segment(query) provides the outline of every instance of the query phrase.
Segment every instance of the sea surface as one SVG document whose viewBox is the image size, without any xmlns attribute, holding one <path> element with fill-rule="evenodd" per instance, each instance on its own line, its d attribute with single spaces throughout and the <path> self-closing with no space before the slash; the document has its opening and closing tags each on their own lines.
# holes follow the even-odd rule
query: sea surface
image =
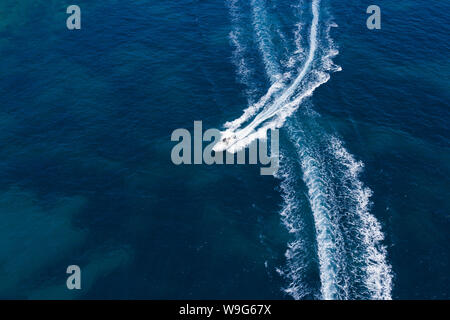
<svg viewBox="0 0 450 320">
<path fill-rule="evenodd" d="M 449 1 L 436 0 L 229 0 L 111 1 L 1 0 L 0 11 L 0 299 L 48 299 L 450 299 L 450 52 Z M 256 136 L 265 137 L 267 129 L 280 129 L 280 166 L 276 174 L 262 177 L 259 165 L 176 165 L 171 162 L 172 132 L 183 127 L 193 133 L 194 121 L 202 121 L 204 130 L 214 127 L 237 135 L 243 148 Z M 81 30 L 66 29 L 67 8 L 71 3 L 81 7 Z M 67 290 L 67 266 L 81 266 L 82 290 Z M 368 5 L 381 7 L 381 30 L 369 30 L 366 25 Z"/>
</svg>

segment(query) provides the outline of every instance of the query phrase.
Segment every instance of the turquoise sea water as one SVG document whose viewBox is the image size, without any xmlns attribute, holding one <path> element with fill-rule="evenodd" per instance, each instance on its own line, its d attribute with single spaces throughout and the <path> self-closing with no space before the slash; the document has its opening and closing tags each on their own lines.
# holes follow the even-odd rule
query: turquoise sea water
<svg viewBox="0 0 450 320">
<path fill-rule="evenodd" d="M 3 0 L 0 5 L 0 204 L 0 298 L 106 298 L 365 299 L 450 299 L 449 108 L 450 73 L 448 16 L 450 5 L 445 1 L 268 0 L 76 1 L 82 12 L 82 30 L 68 31 L 66 24 L 66 1 L 18 1 Z M 193 131 L 194 120 L 203 120 L 203 127 L 220 129 L 269 92 L 274 92 L 255 114 L 275 113 L 257 126 L 272 124 L 280 128 L 280 168 L 276 176 L 261 176 L 258 165 L 174 165 L 170 159 L 172 131 L 181 127 Z M 69 291 L 66 287 L 66 267 L 75 263 L 82 269 L 82 291 Z M 382 30 L 368 30 L 366 8 L 373 3 L 382 8 Z M 242 129 L 252 120 L 252 116 L 240 125 Z"/>
</svg>

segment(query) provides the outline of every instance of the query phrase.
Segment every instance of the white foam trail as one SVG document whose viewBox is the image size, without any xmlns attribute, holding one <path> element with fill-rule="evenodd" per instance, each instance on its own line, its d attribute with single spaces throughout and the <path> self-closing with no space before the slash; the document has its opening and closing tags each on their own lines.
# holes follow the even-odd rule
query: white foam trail
<svg viewBox="0 0 450 320">
<path fill-rule="evenodd" d="M 285 121 L 301 104 L 303 100 L 312 95 L 316 88 L 325 83 L 331 78 L 328 73 L 318 72 L 314 73 L 317 77 L 315 81 L 310 82 L 307 87 L 296 97 L 291 101 L 286 103 L 278 110 L 279 114 L 277 118 L 255 130 L 250 131 L 245 133 L 245 135 L 241 135 L 242 130 L 235 133 L 226 130 L 221 136 L 231 139 L 224 143 L 219 142 L 217 145 L 218 150 L 225 147 L 227 151 L 233 153 L 237 152 L 248 146 L 253 141 L 257 139 L 265 139 L 267 135 L 267 131 L 270 129 L 274 129 L 282 127 Z"/>
<path fill-rule="evenodd" d="M 286 63 L 286 67 L 290 69 L 292 69 L 298 62 L 303 60 L 305 56 L 305 52 L 303 47 L 302 44 L 303 39 L 302 34 L 303 24 L 299 21 L 296 25 L 296 30 L 295 28 L 294 34 L 295 50 L 290 56 Z"/>
<path fill-rule="evenodd" d="M 309 38 L 309 52 L 301 70 L 291 85 L 285 88 L 276 80 L 266 96 L 262 98 L 256 107 L 247 109 L 241 117 L 233 122 L 227 124 L 228 130 L 223 133 L 223 137 L 230 140 L 217 147 L 226 149 L 230 152 L 235 152 L 245 147 L 255 139 L 264 137 L 268 128 L 281 127 L 286 119 L 294 112 L 305 98 L 311 96 L 315 89 L 322 84 L 328 81 L 330 77 L 328 73 L 315 71 L 307 75 L 308 81 L 302 88 L 301 84 L 310 69 L 317 50 L 317 31 L 319 20 L 318 0 L 312 2 L 312 12 L 313 16 Z M 342 249 L 337 249 L 338 241 L 330 220 L 329 208 L 323 205 L 323 198 L 329 196 L 328 190 L 323 186 L 324 181 L 317 177 L 316 171 L 318 170 L 313 157 L 307 155 L 306 150 L 300 156 L 302 160 L 301 166 L 304 173 L 304 181 L 308 188 L 308 192 L 311 208 L 313 212 L 317 238 L 321 285 L 321 294 L 324 299 L 346 298 L 341 292 L 339 296 L 336 281 L 340 263 L 334 259 Z M 302 286 L 300 280 L 299 265 L 293 261 L 292 257 L 298 255 L 298 251 L 301 246 L 301 237 L 296 237 L 295 241 L 291 243 L 287 252 L 288 265 L 295 266 L 288 274 L 292 281 L 287 291 L 295 298 L 299 298 L 304 295 L 304 290 L 299 290 Z M 264 104 L 265 107 L 253 120 L 250 124 L 239 130 L 235 130 L 247 119 L 261 109 Z M 273 97 L 272 88 L 276 91 L 285 89 L 272 103 L 267 104 Z M 276 115 L 277 117 L 257 130 L 254 128 Z M 337 53 L 332 52 L 322 60 L 331 60 L 330 56 Z M 296 37 L 299 48 L 301 39 L 299 33 Z M 300 26 L 297 30 L 300 34 Z M 288 214 L 289 210 L 284 212 Z M 345 288 L 342 292 L 346 292 Z M 294 96 L 299 91 L 301 92 Z"/>
<path fill-rule="evenodd" d="M 232 24 L 232 30 L 229 35 L 230 42 L 233 47 L 232 57 L 232 61 L 236 68 L 239 82 L 246 86 L 246 94 L 249 104 L 253 104 L 257 90 L 256 86 L 251 80 L 253 72 L 247 62 L 246 57 L 248 49 L 242 40 L 242 35 L 243 31 L 242 24 L 242 17 L 238 5 L 239 0 L 229 0 L 227 3 Z"/>
<path fill-rule="evenodd" d="M 328 300 L 338 298 L 336 285 L 337 273 L 337 265 L 333 260 L 339 253 L 337 246 L 336 235 L 333 231 L 332 225 L 330 208 L 323 205 L 324 199 L 326 200 L 330 195 L 323 191 L 326 190 L 325 181 L 319 178 L 320 177 L 318 164 L 316 160 L 305 153 L 300 155 L 303 174 L 303 179 L 308 189 L 308 195 L 311 208 L 313 213 L 316 232 L 316 240 L 318 248 L 318 252 L 320 271 L 322 298 Z"/>
<path fill-rule="evenodd" d="M 307 197 L 313 214 L 320 273 L 321 290 L 321 299 L 350 299 L 354 298 L 391 299 L 392 275 L 391 268 L 387 262 L 387 252 L 382 243 L 384 237 L 379 223 L 369 211 L 371 191 L 359 180 L 359 174 L 363 166 L 362 162 L 357 162 L 337 138 L 327 136 L 317 124 L 311 135 L 319 138 L 307 139 L 299 137 L 292 128 L 288 128 L 289 135 L 296 147 L 305 185 L 307 189 Z M 317 87 L 326 82 L 330 77 L 326 71 L 339 71 L 340 67 L 334 65 L 331 58 L 338 54 L 329 37 L 329 30 L 334 24 L 329 25 L 326 35 L 329 47 L 320 60 L 319 69 L 311 70 L 318 51 L 317 32 L 319 17 L 318 5 L 321 1 L 315 0 L 311 3 L 313 16 L 309 37 L 309 50 L 303 65 L 294 81 L 288 86 L 291 72 L 280 77 L 273 65 L 266 66 L 266 71 L 272 80 L 272 85 L 264 96 L 256 103 L 247 108 L 241 117 L 224 125 L 228 129 L 222 133 L 228 141 L 218 144 L 218 150 L 237 151 L 259 138 L 265 138 L 267 130 L 283 126 L 284 122 Z M 285 205 L 281 213 L 282 219 L 288 230 L 295 235 L 286 252 L 287 271 L 278 270 L 290 280 L 289 287 L 284 290 L 293 297 L 299 299 L 311 293 L 311 289 L 305 285 L 304 272 L 308 265 L 305 252 L 306 245 L 297 205 L 299 200 L 296 191 L 290 182 L 295 173 L 287 172 L 284 168 L 282 187 Z M 266 41 L 270 35 L 258 33 L 261 42 L 259 46 L 263 56 L 270 60 L 272 64 L 276 62 L 271 54 L 275 51 L 270 47 L 271 42 Z M 294 66 L 303 54 L 301 47 L 301 25 L 297 25 L 298 34 L 295 35 L 297 49 L 289 63 Z M 340 230 L 346 226 L 342 221 L 346 219 L 352 230 Z M 355 292 L 361 283 L 368 292 Z M 330 144 L 328 151 L 324 151 L 322 145 Z M 255 27 L 265 27 L 255 23 Z M 354 231 L 358 236 L 352 238 Z M 253 5 L 259 3 L 254 0 Z M 246 122 L 251 122 L 243 127 Z"/>
<path fill-rule="evenodd" d="M 248 108 L 244 110 L 242 115 L 238 118 L 232 121 L 226 122 L 223 126 L 230 131 L 234 131 L 250 119 L 266 105 L 274 103 L 274 98 L 278 96 L 281 91 L 285 88 L 292 77 L 292 72 L 288 71 L 281 75 L 277 73 L 272 73 L 268 74 L 269 78 L 274 79 L 266 94 L 261 97 L 258 102 L 251 104 Z M 292 53 L 286 64 L 287 69 L 292 69 L 299 61 L 303 60 L 305 53 L 302 47 L 302 39 L 301 31 L 304 25 L 300 22 L 296 24 L 296 28 L 294 32 L 295 46 L 296 50 Z M 247 75 L 253 73 L 247 69 L 241 66 L 246 64 L 240 58 L 237 64 L 238 74 L 246 73 L 244 74 Z M 229 5 L 232 10 L 231 16 L 235 17 L 238 16 L 236 4 L 239 0 L 233 0 Z M 270 49 L 263 54 L 267 59 L 272 61 L 271 64 L 276 64 L 273 54 L 274 50 Z M 260 50 L 268 48 L 267 47 L 262 37 L 258 37 L 258 41 Z M 255 12 L 266 12 L 262 9 L 255 9 L 252 10 Z M 286 39 L 279 29 L 278 32 L 281 38 Z M 236 38 L 233 31 L 233 42 L 237 42 Z M 267 24 L 267 18 L 262 19 L 260 18 L 254 20 L 264 20 Z M 251 5 L 256 6 L 256 1 L 253 1 Z M 245 47 L 244 45 L 240 44 L 235 47 Z M 233 18 L 233 22 L 239 19 L 237 18 Z M 262 29 L 267 30 L 268 26 Z M 275 68 L 267 68 L 271 70 Z M 261 24 L 256 25 L 261 27 Z M 265 18 L 265 13 L 263 15 Z"/>
<path fill-rule="evenodd" d="M 357 162 L 354 158 L 343 146 L 341 141 L 334 136 L 331 140 L 331 149 L 337 160 L 347 168 L 344 172 L 345 178 L 351 182 L 350 194 L 355 201 L 355 205 L 353 211 L 358 218 L 359 224 L 357 228 L 359 235 L 359 239 L 363 244 L 364 252 L 361 258 L 365 264 L 363 268 L 365 272 L 364 283 L 369 292 L 372 299 L 384 300 L 388 300 L 392 299 L 391 295 L 392 287 L 392 273 L 391 266 L 386 262 L 387 252 L 385 246 L 381 245 L 384 239 L 384 235 L 381 230 L 381 225 L 374 216 L 370 214 L 369 209 L 370 199 L 372 192 L 369 188 L 365 187 L 359 179 L 359 175 L 364 165 L 362 162 Z"/>
<path fill-rule="evenodd" d="M 370 201 L 372 191 L 361 182 L 359 175 L 365 165 L 357 160 L 345 149 L 342 142 L 334 136 L 330 137 L 310 118 L 307 134 L 291 127 L 287 130 L 298 153 L 303 175 L 303 179 L 308 191 L 308 199 L 313 212 L 320 269 L 321 287 L 321 294 L 323 299 L 379 299 L 386 300 L 391 299 L 392 283 L 392 273 L 391 268 L 387 261 L 387 250 L 382 244 L 384 236 L 381 230 L 381 226 L 375 217 L 369 213 Z M 328 149 L 321 150 L 320 145 L 329 144 Z M 363 287 L 367 290 L 359 292 L 354 288 Z M 315 137 L 311 141 L 306 138 L 308 134 Z"/>
<path fill-rule="evenodd" d="M 257 102 L 253 102 L 255 93 L 257 92 L 257 88 L 251 80 L 251 78 L 254 74 L 254 70 L 252 70 L 246 61 L 246 57 L 248 49 L 242 40 L 243 27 L 241 26 L 243 22 L 242 15 L 238 6 L 239 0 L 229 0 L 227 3 L 232 23 L 232 30 L 229 35 L 230 41 L 234 48 L 233 53 L 233 64 L 235 65 L 240 82 L 247 87 L 247 96 L 249 96 L 249 106 L 238 119 L 224 123 L 224 127 L 232 131 L 238 128 L 252 117 L 263 107 L 272 101 L 277 94 L 286 86 L 286 82 L 291 78 L 291 74 L 288 72 L 282 75 L 275 73 L 271 73 L 270 78 L 275 79 L 271 86 L 266 93 Z M 261 9 L 254 9 L 253 20 L 260 21 L 257 25 L 261 27 L 261 21 L 267 22 L 265 10 Z M 265 32 L 259 32 L 258 44 L 259 48 L 266 48 L 271 41 L 262 39 L 270 39 Z M 269 52 L 265 51 L 267 59 L 271 60 Z M 272 61 L 271 64 L 276 65 L 276 61 Z M 266 38 L 261 37 L 263 33 Z M 267 31 L 267 28 L 262 29 Z"/>
<path fill-rule="evenodd" d="M 272 100 L 277 93 L 285 87 L 285 81 L 291 76 L 287 73 L 286 75 L 273 83 L 264 96 L 260 98 L 258 102 L 253 104 L 244 110 L 243 114 L 238 118 L 232 121 L 224 123 L 224 127 L 232 131 L 236 130 L 238 128 L 249 119 L 255 115 L 258 111 Z"/>
<path fill-rule="evenodd" d="M 296 300 L 299 300 L 313 293 L 313 289 L 306 285 L 305 273 L 311 262 L 308 258 L 307 250 L 309 247 L 305 237 L 307 230 L 301 218 L 298 214 L 300 200 L 295 189 L 295 180 L 291 177 L 296 177 L 292 170 L 292 166 L 285 163 L 290 160 L 281 153 L 279 162 L 284 164 L 277 173 L 277 178 L 282 179 L 281 187 L 284 203 L 283 208 L 280 213 L 282 221 L 284 225 L 290 233 L 294 235 L 294 240 L 288 243 L 288 248 L 285 254 L 287 265 L 283 270 L 279 268 L 277 270 L 279 274 L 289 279 L 289 286 L 283 290 L 290 295 Z"/>
<path fill-rule="evenodd" d="M 253 23 L 256 36 L 258 40 L 258 44 L 264 63 L 266 70 L 266 74 L 269 76 L 272 83 L 281 77 L 281 74 L 278 61 L 275 60 L 276 55 L 273 50 L 272 35 L 271 31 L 269 27 L 270 25 L 268 22 L 267 12 L 265 6 L 265 0 L 251 0 L 251 4 L 253 12 Z"/>
<path fill-rule="evenodd" d="M 254 132 L 257 126 L 278 114 L 282 106 L 287 104 L 290 98 L 294 95 L 300 84 L 309 70 L 314 59 L 317 48 L 317 31 L 319 20 L 319 12 L 318 8 L 320 1 L 318 0 L 314 0 L 312 3 L 312 11 L 313 17 L 310 32 L 309 51 L 308 56 L 299 74 L 290 86 L 285 89 L 279 97 L 275 98 L 274 102 L 265 106 L 265 108 L 254 117 L 250 124 L 241 129 L 228 130 L 223 133 L 223 137 L 228 141 L 224 143 L 219 143 L 213 148 L 217 152 L 226 150 L 233 152 L 231 149 L 235 150 L 239 150 L 248 146 L 248 143 L 238 143 L 242 140 Z M 288 112 L 288 116 L 294 112 L 295 110 L 284 108 L 283 109 Z M 277 126 L 282 125 L 283 121 L 278 121 Z M 303 98 L 311 95 L 311 93 L 304 95 Z M 247 142 L 250 140 L 248 139 L 243 140 Z M 315 85 L 314 89 L 318 87 Z"/>
</svg>

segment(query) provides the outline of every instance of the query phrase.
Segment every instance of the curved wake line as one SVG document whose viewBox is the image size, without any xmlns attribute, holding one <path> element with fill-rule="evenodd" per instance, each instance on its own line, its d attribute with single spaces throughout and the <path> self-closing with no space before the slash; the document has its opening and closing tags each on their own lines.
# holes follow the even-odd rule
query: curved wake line
<svg viewBox="0 0 450 320">
<path fill-rule="evenodd" d="M 292 72 L 287 72 L 283 74 L 279 74 L 267 75 L 271 78 L 274 79 L 270 87 L 267 91 L 265 95 L 260 98 L 258 102 L 250 104 L 248 108 L 244 110 L 242 115 L 235 120 L 226 122 L 223 126 L 230 131 L 234 131 L 251 118 L 262 108 L 273 101 L 276 96 L 287 86 L 288 81 L 290 81 L 292 77 Z M 303 39 L 301 33 L 303 26 L 304 25 L 300 22 L 296 24 L 296 29 L 294 32 L 295 50 L 286 63 L 286 68 L 291 69 L 306 56 L 301 44 Z M 246 64 L 242 57 L 239 64 L 237 63 L 238 74 L 242 75 L 244 72 L 246 77 L 252 72 L 247 67 L 243 68 L 241 66 Z M 239 0 L 231 0 L 232 2 L 231 6 L 232 10 L 231 14 L 235 23 L 236 21 L 237 12 L 236 3 Z M 245 46 L 237 42 L 237 37 L 233 36 L 232 42 L 237 44 L 238 48 L 246 47 Z M 271 57 L 272 65 L 277 62 Z M 263 46 L 259 44 L 260 51 Z M 242 68 L 247 71 L 242 72 Z M 263 56 L 269 56 L 267 53 Z M 236 50 L 241 51 L 245 50 Z"/>
<path fill-rule="evenodd" d="M 316 125 L 314 130 L 316 138 L 299 140 L 296 132 L 289 128 L 288 133 L 297 151 L 305 185 L 308 191 L 307 198 L 312 212 L 317 250 L 319 273 L 321 286 L 320 291 L 322 299 L 350 299 L 354 298 L 391 299 L 392 283 L 392 275 L 391 268 L 387 262 L 387 250 L 382 244 L 384 238 L 379 221 L 369 212 L 371 191 L 358 178 L 364 164 L 354 160 L 353 156 L 344 148 L 342 142 L 334 136 L 323 135 L 323 129 Z M 329 80 L 330 76 L 326 71 L 338 70 L 330 58 L 338 54 L 328 36 L 330 25 L 326 35 L 330 47 L 321 59 L 320 70 L 311 70 L 318 48 L 319 0 L 313 0 L 311 6 L 313 15 L 309 37 L 309 50 L 302 67 L 294 81 L 288 85 L 292 78 L 291 72 L 280 75 L 269 34 L 257 30 L 269 30 L 266 18 L 255 24 L 258 46 L 264 61 L 268 78 L 272 79 L 272 84 L 265 95 L 257 102 L 249 106 L 240 117 L 223 125 L 226 129 L 222 134 L 228 141 L 216 145 L 214 150 L 236 152 L 250 144 L 253 140 L 266 137 L 267 130 L 282 127 L 287 118 L 298 108 L 305 98 L 311 96 L 316 88 Z M 281 213 L 282 219 L 289 231 L 295 235 L 294 241 L 290 242 L 286 253 L 287 271 L 278 270 L 291 281 L 289 286 L 285 291 L 297 300 L 314 291 L 306 285 L 306 271 L 311 263 L 305 257 L 306 247 L 300 213 L 295 201 L 299 201 L 298 193 L 291 183 L 286 182 L 295 172 L 282 175 L 282 188 L 285 205 Z M 300 23 L 295 37 L 297 49 L 289 63 L 292 67 L 299 58 L 304 56 L 301 47 Z M 256 14 L 265 14 L 262 10 L 253 8 L 253 21 L 257 20 Z M 342 230 L 345 226 L 344 219 L 352 230 Z M 364 292 L 355 292 L 360 285 L 364 287 Z M 336 174 L 328 166 L 340 168 Z M 251 5 L 256 6 L 260 1 L 253 0 Z M 322 145 L 330 145 L 323 151 Z"/>
<path fill-rule="evenodd" d="M 309 296 L 316 295 L 317 289 L 308 284 L 309 272 L 317 267 L 311 265 L 311 257 L 315 255 L 311 247 L 307 243 L 314 240 L 308 226 L 304 222 L 301 215 L 298 214 L 301 209 L 302 201 L 295 187 L 296 182 L 294 169 L 292 164 L 292 160 L 282 152 L 280 155 L 280 163 L 283 163 L 276 175 L 281 181 L 280 187 L 282 192 L 281 194 L 284 204 L 280 213 L 282 221 L 289 233 L 293 235 L 294 239 L 288 243 L 285 255 L 286 259 L 286 265 L 283 269 L 277 268 L 277 272 L 289 280 L 289 287 L 282 289 L 288 294 L 292 296 L 295 300 L 299 300 Z"/>
<path fill-rule="evenodd" d="M 242 83 L 246 88 L 246 95 L 247 95 L 249 104 L 253 103 L 255 97 L 254 96 L 257 91 L 256 86 L 252 83 L 250 79 L 253 73 L 251 69 L 248 65 L 246 61 L 245 57 L 247 53 L 248 49 L 241 41 L 243 30 L 241 26 L 242 21 L 242 17 L 239 12 L 237 4 L 239 0 L 228 0 L 227 3 L 229 10 L 233 28 L 229 35 L 230 42 L 234 49 L 232 55 L 232 61 L 236 68 L 238 76 L 238 82 Z"/>
<path fill-rule="evenodd" d="M 301 165 L 303 173 L 303 178 L 308 190 L 308 196 L 311 208 L 313 213 L 316 232 L 316 241 L 318 248 L 318 252 L 320 271 L 321 285 L 321 291 L 323 299 L 329 300 L 338 298 L 338 290 L 336 286 L 337 272 L 337 264 L 333 258 L 337 256 L 339 251 L 337 247 L 336 234 L 334 235 L 332 223 L 330 219 L 331 214 L 329 206 L 324 206 L 323 202 L 329 195 L 322 190 L 326 190 L 325 181 L 317 177 L 319 168 L 316 160 L 305 154 L 301 154 Z"/>
<path fill-rule="evenodd" d="M 232 125 L 233 129 L 229 129 L 222 133 L 222 138 L 227 140 L 226 144 L 221 142 L 215 145 L 214 150 L 218 152 L 226 150 L 230 152 L 236 152 L 248 146 L 252 139 L 246 138 L 255 131 L 255 128 L 276 115 L 280 110 L 280 108 L 288 102 L 294 94 L 310 68 L 315 56 L 317 48 L 317 29 L 319 21 L 319 7 L 320 0 L 314 0 L 312 3 L 312 11 L 313 17 L 310 32 L 310 46 L 308 56 L 298 76 L 290 86 L 282 92 L 281 96 L 276 98 L 273 103 L 268 105 L 260 112 L 254 118 L 249 125 L 241 129 L 236 128 L 236 124 L 248 120 L 248 118 L 244 117 L 239 118 L 237 122 Z M 290 110 L 286 108 L 287 114 L 281 118 L 283 121 L 279 121 L 267 126 L 263 127 L 259 134 L 253 134 L 253 137 L 258 137 L 267 130 L 267 128 L 281 127 L 284 121 L 288 116 L 294 112 L 296 108 L 295 107 Z M 272 97 L 272 93 L 277 91 L 279 85 L 277 81 L 269 90 L 269 96 L 266 98 Z M 306 97 L 310 96 L 316 87 L 312 91 L 308 90 L 306 94 L 300 95 L 300 99 L 295 99 L 298 101 L 297 105 Z M 261 104 L 247 111 L 244 115 L 249 116 L 253 115 Z M 275 73 L 271 78 L 277 78 Z M 289 104 L 291 107 L 293 104 Z"/>
<path fill-rule="evenodd" d="M 271 101 L 275 95 L 277 93 L 285 87 L 285 83 L 287 76 L 286 76 L 273 83 L 264 96 L 260 98 L 260 100 L 244 110 L 243 114 L 238 118 L 232 121 L 224 123 L 224 127 L 228 129 L 227 131 L 233 131 L 237 129 L 245 122 L 252 117 L 263 107 Z"/>
<path fill-rule="evenodd" d="M 362 299 L 366 298 L 387 300 L 391 299 L 392 283 L 392 270 L 386 259 L 387 255 L 386 247 L 381 244 L 384 239 L 380 224 L 374 216 L 369 213 L 372 192 L 369 188 L 365 187 L 359 178 L 364 164 L 355 160 L 353 156 L 347 151 L 340 140 L 334 136 L 328 137 L 325 133 L 317 143 L 328 144 L 328 148 L 319 155 L 315 143 L 305 138 L 303 133 L 296 132 L 293 128 L 289 128 L 289 135 L 297 151 L 303 174 L 303 179 L 308 191 L 308 197 L 315 224 L 321 283 L 321 294 L 323 299 Z M 366 291 L 362 292 L 354 292 L 354 287 L 359 284 L 363 285 Z M 321 128 L 312 128 L 313 135 L 317 135 Z M 347 224 L 352 226 L 351 230 L 341 229 Z M 337 172 L 332 174 L 329 170 Z"/>
<path fill-rule="evenodd" d="M 381 225 L 374 216 L 370 214 L 369 209 L 372 192 L 369 188 L 365 187 L 358 177 L 365 165 L 361 162 L 357 162 L 354 158 L 343 146 L 341 141 L 335 137 L 332 137 L 330 148 L 336 159 L 345 166 L 344 175 L 351 185 L 351 195 L 356 201 L 353 211 L 359 222 L 358 230 L 358 238 L 363 244 L 364 249 L 361 260 L 364 262 L 364 273 L 365 271 L 364 283 L 369 292 L 372 299 L 384 300 L 388 300 L 392 299 L 391 295 L 392 287 L 392 270 L 386 259 L 387 255 L 386 247 L 381 244 L 384 239 L 384 235 L 381 229 Z"/>
<path fill-rule="evenodd" d="M 251 0 L 251 3 L 253 11 L 253 23 L 257 38 L 261 40 L 258 43 L 259 49 L 262 54 L 263 59 L 266 70 L 266 74 L 270 76 L 271 82 L 276 81 L 280 76 L 280 72 L 278 64 L 271 58 L 274 56 L 273 51 L 273 44 L 271 38 L 271 34 L 268 22 L 267 21 L 268 18 L 264 3 L 264 1 L 260 0 Z"/>
</svg>

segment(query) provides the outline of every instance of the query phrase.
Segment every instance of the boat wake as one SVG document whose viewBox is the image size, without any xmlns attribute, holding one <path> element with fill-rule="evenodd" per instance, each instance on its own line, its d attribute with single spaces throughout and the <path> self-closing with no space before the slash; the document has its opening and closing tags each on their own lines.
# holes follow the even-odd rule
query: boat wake
<svg viewBox="0 0 450 320">
<path fill-rule="evenodd" d="M 310 16 L 309 22 L 300 21 L 292 27 L 292 46 L 289 57 L 283 61 L 282 54 L 274 45 L 274 37 L 281 37 L 283 42 L 288 42 L 288 36 L 283 34 L 280 28 L 269 22 L 276 21 L 268 14 L 265 0 L 251 0 L 251 16 L 253 32 L 270 86 L 260 99 L 249 99 L 250 104 L 237 119 L 225 123 L 221 141 L 214 146 L 215 151 L 237 152 L 256 139 L 265 138 L 269 129 L 283 128 L 288 138 L 289 145 L 281 146 L 281 167 L 275 177 L 280 178 L 284 202 L 281 214 L 283 222 L 293 238 L 286 253 L 287 265 L 277 270 L 290 282 L 284 291 L 296 299 L 307 297 L 326 299 L 390 299 L 392 288 L 392 272 L 387 260 L 386 248 L 382 244 L 384 237 L 379 222 L 370 212 L 372 191 L 360 181 L 359 175 L 364 165 L 350 154 L 335 133 L 328 132 L 317 121 L 319 115 L 313 111 L 309 98 L 317 88 L 328 81 L 331 73 L 342 70 L 332 60 L 338 53 L 329 35 L 332 27 L 338 27 L 333 22 L 321 23 L 320 0 L 298 4 L 298 17 Z M 246 48 L 243 37 L 236 37 L 237 32 L 242 35 L 245 26 L 239 25 L 239 0 L 229 1 L 230 13 L 234 25 L 231 40 L 235 48 L 233 58 L 238 68 L 238 76 L 249 88 L 254 87 L 250 74 L 256 74 L 239 48 Z M 313 274 L 317 268 L 320 287 L 315 286 L 307 276 Z M 303 48 L 306 39 L 307 50 Z"/>
</svg>

